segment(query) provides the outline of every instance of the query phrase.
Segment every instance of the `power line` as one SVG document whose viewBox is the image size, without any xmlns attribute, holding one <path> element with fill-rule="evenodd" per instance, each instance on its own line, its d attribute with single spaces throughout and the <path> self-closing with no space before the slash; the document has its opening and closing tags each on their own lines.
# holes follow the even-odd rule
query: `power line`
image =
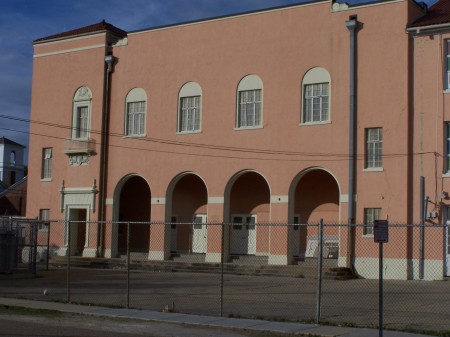
<svg viewBox="0 0 450 337">
<path fill-rule="evenodd" d="M 148 137 L 132 138 L 139 141 L 145 141 L 172 145 L 194 147 L 204 148 L 218 150 L 246 152 L 268 154 L 297 155 L 320 156 L 326 156 L 347 157 L 347 154 L 325 153 L 315 153 L 301 152 L 278 150 L 257 149 L 251 148 L 239 148 L 220 145 L 216 145 L 200 143 L 183 142 L 165 139 Z M 48 126 L 70 130 L 74 129 L 70 126 L 52 123 L 32 120 L 5 115 L 0 114 L 0 118 L 9 119 L 29 123 L 33 123 Z M 123 134 L 109 132 L 109 136 L 123 138 Z M 102 131 L 91 129 L 90 133 L 102 135 Z"/>
<path fill-rule="evenodd" d="M 206 144 L 174 141 L 170 140 L 146 137 L 141 137 L 137 138 L 133 138 L 133 140 L 162 144 L 198 148 L 204 148 L 212 150 L 216 150 L 257 154 L 291 156 L 314 157 L 310 159 L 264 158 L 258 157 L 246 158 L 246 159 L 267 161 L 268 160 L 276 160 L 300 162 L 316 160 L 317 157 L 326 157 L 331 159 L 319 159 L 326 162 L 337 161 L 346 161 L 351 157 L 347 154 L 325 153 L 303 152 L 299 152 L 275 150 L 269 150 L 246 148 L 240 148 Z M 161 150 L 113 144 L 108 144 L 111 147 L 126 149 L 170 154 L 232 159 L 243 159 L 242 157 L 227 155 L 206 154 L 192 153 L 173 151 Z M 23 122 L 30 123 L 70 130 L 72 130 L 72 127 L 48 122 L 37 121 L 0 114 L 0 118 L 3 118 Z M 0 127 L 0 129 L 9 131 L 50 138 L 65 140 L 66 138 L 52 135 L 35 133 L 28 131 L 24 131 Z M 387 154 L 385 153 L 381 155 L 383 159 L 405 157 L 409 154 L 401 153 Z M 117 137 L 122 139 L 124 134 L 110 133 L 109 136 Z M 428 154 L 435 154 L 435 152 L 429 151 L 430 152 L 411 153 L 411 155 Z M 360 160 L 365 159 L 363 154 L 357 154 L 355 159 Z M 91 133 L 98 134 L 102 132 L 95 130 L 90 130 Z"/>
</svg>

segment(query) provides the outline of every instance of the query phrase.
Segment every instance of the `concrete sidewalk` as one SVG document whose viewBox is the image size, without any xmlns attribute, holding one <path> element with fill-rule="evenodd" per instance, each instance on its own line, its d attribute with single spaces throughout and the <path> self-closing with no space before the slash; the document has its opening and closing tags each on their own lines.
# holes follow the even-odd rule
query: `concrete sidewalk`
<svg viewBox="0 0 450 337">
<path fill-rule="evenodd" d="M 115 309 L 93 306 L 60 303 L 56 302 L 39 301 L 0 297 L 0 305 L 15 306 L 36 309 L 42 309 L 96 316 L 114 318 L 125 318 L 150 321 L 179 324 L 198 325 L 208 327 L 219 327 L 240 329 L 269 332 L 304 335 L 310 335 L 328 337 L 375 337 L 379 336 L 379 331 L 375 329 L 358 328 L 295 323 L 275 322 L 259 320 L 193 315 L 189 314 L 175 313 L 167 313 L 147 310 L 125 309 Z M 428 337 L 430 336 L 424 335 L 392 331 L 384 331 L 384 336 L 389 337 Z"/>
</svg>

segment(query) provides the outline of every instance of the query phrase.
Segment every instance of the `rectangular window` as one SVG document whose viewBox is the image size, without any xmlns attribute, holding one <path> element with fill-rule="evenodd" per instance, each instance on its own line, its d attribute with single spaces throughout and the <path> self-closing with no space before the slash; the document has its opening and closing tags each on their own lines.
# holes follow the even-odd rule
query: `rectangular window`
<svg viewBox="0 0 450 337">
<path fill-rule="evenodd" d="M 52 175 L 52 148 L 44 148 L 42 154 L 42 162 L 41 175 L 41 179 L 51 179 Z"/>
<path fill-rule="evenodd" d="M 380 220 L 381 218 L 381 208 L 365 208 L 364 211 L 364 227 L 363 234 L 366 235 L 373 235 L 373 221 L 376 220 Z"/>
<path fill-rule="evenodd" d="M 448 90 L 450 89 L 450 39 L 445 41 L 445 48 L 444 67 L 445 67 L 444 71 L 444 75 L 445 89 Z"/>
<path fill-rule="evenodd" d="M 137 102 L 132 102 L 128 103 L 127 108 L 127 136 L 139 136 L 145 134 L 145 101 L 141 101 Z"/>
<path fill-rule="evenodd" d="M 49 209 L 40 209 L 39 214 L 39 224 L 38 229 L 42 231 L 48 231 L 49 227 L 50 211 Z"/>
<path fill-rule="evenodd" d="M 256 90 L 252 90 L 240 91 L 239 96 L 238 123 L 237 128 L 249 128 L 260 127 L 262 122 L 261 118 L 262 94 L 261 96 L 262 90 L 257 88 Z"/>
<path fill-rule="evenodd" d="M 445 146 L 445 166 L 444 170 L 446 173 L 450 173 L 450 122 L 446 122 L 445 125 L 445 137 L 446 141 Z"/>
<path fill-rule="evenodd" d="M 366 169 L 377 168 L 382 168 L 382 141 L 383 143 L 382 134 L 382 128 L 370 128 L 366 130 L 366 150 L 365 167 Z"/>
<path fill-rule="evenodd" d="M 190 97 L 180 97 L 180 104 L 179 125 L 178 132 L 192 132 L 200 130 L 200 96 L 194 96 Z"/>
<path fill-rule="evenodd" d="M 312 123 L 329 122 L 329 83 L 320 83 L 318 84 L 309 84 L 305 85 L 304 90 L 304 104 L 303 123 Z"/>
<path fill-rule="evenodd" d="M 79 139 L 79 138 L 83 139 L 88 138 L 88 128 L 89 114 L 89 110 L 88 106 L 78 106 L 76 109 L 75 133 L 75 138 Z"/>
</svg>

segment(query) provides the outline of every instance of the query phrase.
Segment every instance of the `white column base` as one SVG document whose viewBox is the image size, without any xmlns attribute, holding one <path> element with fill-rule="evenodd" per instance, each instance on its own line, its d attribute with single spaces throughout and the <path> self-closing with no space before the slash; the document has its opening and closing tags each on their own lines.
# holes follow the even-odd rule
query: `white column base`
<svg viewBox="0 0 450 337">
<path fill-rule="evenodd" d="M 57 248 L 56 255 L 59 256 L 67 256 L 68 254 L 67 255 L 68 251 L 68 247 L 63 247 L 58 249 Z"/>
<path fill-rule="evenodd" d="M 212 263 L 219 263 L 221 262 L 222 254 L 220 253 L 206 253 L 205 260 L 205 262 Z"/>
<path fill-rule="evenodd" d="M 268 258 L 268 264 L 271 265 L 287 265 L 289 264 L 289 260 L 287 255 L 269 255 Z"/>
<path fill-rule="evenodd" d="M 165 260 L 165 255 L 166 255 L 164 251 L 149 251 L 148 256 L 148 260 L 163 261 Z"/>
<path fill-rule="evenodd" d="M 98 257 L 98 252 L 96 248 L 84 248 L 83 250 L 82 257 Z"/>
</svg>

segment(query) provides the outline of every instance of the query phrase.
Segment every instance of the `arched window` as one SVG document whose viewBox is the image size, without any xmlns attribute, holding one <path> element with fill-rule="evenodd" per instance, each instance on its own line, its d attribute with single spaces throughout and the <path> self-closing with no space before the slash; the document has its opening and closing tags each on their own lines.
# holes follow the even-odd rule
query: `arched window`
<svg viewBox="0 0 450 337">
<path fill-rule="evenodd" d="M 310 124 L 325 123 L 330 121 L 330 108 L 329 103 L 330 99 L 330 76 L 326 69 L 318 67 L 309 70 L 303 78 L 302 85 L 303 106 L 302 121 L 303 124 Z"/>
<path fill-rule="evenodd" d="M 237 105 L 236 128 L 240 129 L 257 128 L 262 127 L 262 115 L 263 91 L 263 85 L 261 79 L 255 75 L 248 75 L 239 82 L 237 93 Z"/>
<path fill-rule="evenodd" d="M 74 96 L 73 103 L 73 109 L 72 132 L 72 139 L 88 139 L 90 132 L 90 120 L 91 110 L 92 94 L 91 90 L 87 87 L 84 86 L 79 88 L 76 92 Z"/>
<path fill-rule="evenodd" d="M 201 110 L 202 90 L 199 84 L 195 82 L 189 82 L 184 84 L 179 93 L 178 120 L 177 132 L 182 133 L 188 133 L 197 132 L 201 131 Z"/>
<path fill-rule="evenodd" d="M 126 102 L 125 135 L 127 136 L 134 137 L 145 136 L 146 132 L 146 118 L 147 96 L 144 90 L 140 88 L 133 88 L 128 94 L 126 98 Z"/>
<path fill-rule="evenodd" d="M 15 165 L 16 161 L 16 153 L 13 149 L 13 151 L 11 151 L 10 156 L 10 163 L 11 165 Z"/>
</svg>

